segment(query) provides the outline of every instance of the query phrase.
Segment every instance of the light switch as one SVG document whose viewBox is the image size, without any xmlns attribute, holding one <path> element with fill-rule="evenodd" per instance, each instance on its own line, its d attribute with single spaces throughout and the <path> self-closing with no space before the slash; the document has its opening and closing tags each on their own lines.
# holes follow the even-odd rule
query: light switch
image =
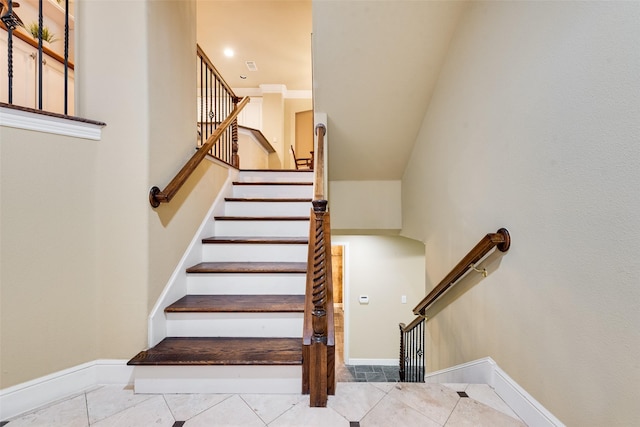
<svg viewBox="0 0 640 427">
<path fill-rule="evenodd" d="M 367 304 L 369 303 L 369 299 L 368 295 L 360 295 L 359 298 L 359 303 L 362 304 Z"/>
<path fill-rule="evenodd" d="M 402 295 L 401 298 L 401 302 L 402 304 L 406 304 L 407 302 L 407 300 L 406 295 Z"/>
</svg>

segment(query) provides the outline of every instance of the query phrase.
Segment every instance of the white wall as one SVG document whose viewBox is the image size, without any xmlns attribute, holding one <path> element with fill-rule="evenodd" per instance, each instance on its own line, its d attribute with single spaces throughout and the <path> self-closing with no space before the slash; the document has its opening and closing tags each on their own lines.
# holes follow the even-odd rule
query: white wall
<svg viewBox="0 0 640 427">
<path fill-rule="evenodd" d="M 428 322 L 430 372 L 490 355 L 515 380 L 568 426 L 639 425 L 638 397 L 640 340 L 640 225 L 638 187 L 640 180 L 640 103 L 638 98 L 640 83 L 640 2 L 474 2 L 461 19 L 403 179 L 403 235 L 426 241 L 427 285 L 434 286 L 484 234 L 505 225 L 512 234 L 512 247 L 486 279 L 479 281 Z"/>
<path fill-rule="evenodd" d="M 360 362 L 368 364 L 398 363 L 399 323 L 410 323 L 413 319 L 412 308 L 425 296 L 424 275 L 424 246 L 421 242 L 397 236 L 340 236 L 332 236 L 332 245 L 344 245 L 344 267 L 343 276 L 345 297 L 344 301 L 345 317 L 345 348 L 349 352 L 345 357 L 346 363 Z M 368 295 L 369 303 L 365 305 L 358 302 L 359 295 Z M 407 304 L 401 303 L 401 295 L 407 296 Z"/>
</svg>

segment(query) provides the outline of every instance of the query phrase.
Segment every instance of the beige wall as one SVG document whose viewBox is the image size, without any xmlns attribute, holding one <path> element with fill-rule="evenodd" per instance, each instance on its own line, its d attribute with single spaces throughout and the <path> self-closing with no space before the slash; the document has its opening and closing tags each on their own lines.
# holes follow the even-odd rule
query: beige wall
<svg viewBox="0 0 640 427">
<path fill-rule="evenodd" d="M 201 165 L 170 204 L 154 210 L 148 204 L 148 191 L 153 184 L 163 188 L 189 157 L 195 145 L 194 119 L 195 113 L 195 2 L 191 1 L 78 1 L 76 13 L 78 40 L 76 66 L 77 115 L 106 122 L 101 141 L 89 141 L 2 128 L 1 212 L 2 258 L 0 358 L 2 388 L 99 358 L 128 359 L 147 345 L 147 315 L 227 176 L 227 169 L 210 162 Z M 113 21 L 128 31 L 113 31 Z"/>
<path fill-rule="evenodd" d="M 425 295 L 424 269 L 425 267 L 424 246 L 421 242 L 397 236 L 332 236 L 332 245 L 345 245 L 344 251 L 345 325 L 345 340 L 349 359 L 377 359 L 398 361 L 399 334 L 398 323 L 407 323 L 413 320 L 412 309 Z M 358 302 L 359 295 L 368 295 L 369 303 L 365 305 Z M 401 295 L 407 295 L 407 304 L 401 304 Z"/>
<path fill-rule="evenodd" d="M 401 181 L 329 181 L 330 202 L 332 217 L 332 229 L 341 230 L 355 230 L 353 234 L 363 233 L 367 230 L 376 230 L 379 234 L 383 231 L 398 233 L 402 225 L 401 202 Z"/>
<path fill-rule="evenodd" d="M 238 138 L 240 165 L 241 169 L 264 169 L 268 168 L 268 164 L 269 154 L 256 139 L 252 136 L 241 131 L 239 133 Z"/>
<path fill-rule="evenodd" d="M 640 231 L 638 187 L 640 180 L 640 145 L 638 88 L 640 84 L 640 4 L 636 2 L 474 2 L 463 16 L 453 40 L 403 179 L 403 234 L 426 242 L 427 284 L 433 287 L 483 235 L 505 225 L 512 233 L 512 247 L 486 279 L 477 282 L 429 321 L 428 371 L 432 371 L 488 356 L 565 424 L 578 426 L 639 425 L 638 398 L 640 339 Z"/>
<path fill-rule="evenodd" d="M 95 200 L 97 155 L 98 142 L 1 127 L 0 129 L 0 389 L 98 358 L 99 339 L 97 332 L 99 302 L 96 281 L 97 247 L 95 226 L 97 215 Z"/>
<path fill-rule="evenodd" d="M 284 99 L 282 93 L 263 93 L 262 116 L 262 131 L 264 135 L 271 144 L 275 151 L 269 155 L 269 167 L 275 169 L 279 169 L 283 168 L 285 155 L 284 134 Z M 285 154 L 288 155 L 288 150 Z"/>
<path fill-rule="evenodd" d="M 293 98 L 289 99 L 285 99 L 284 126 L 284 137 L 285 141 L 284 149 L 285 155 L 283 169 L 295 169 L 295 165 L 293 162 L 293 158 L 290 152 L 290 146 L 296 147 L 296 113 L 313 109 L 312 108 L 312 99 L 298 99 Z M 301 154 L 295 153 L 300 157 L 309 157 L 309 151 L 313 149 L 313 148 L 301 151 Z"/>
</svg>

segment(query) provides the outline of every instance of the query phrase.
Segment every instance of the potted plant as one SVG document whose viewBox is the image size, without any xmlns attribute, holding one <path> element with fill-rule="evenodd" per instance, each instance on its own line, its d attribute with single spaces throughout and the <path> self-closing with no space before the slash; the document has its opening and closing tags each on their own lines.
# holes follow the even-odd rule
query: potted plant
<svg viewBox="0 0 640 427">
<path fill-rule="evenodd" d="M 46 25 L 42 29 L 42 40 L 47 42 L 52 43 L 58 39 L 55 38 L 55 34 L 52 33 Z M 38 39 L 40 32 L 40 28 L 37 22 L 34 22 L 29 25 L 28 29 L 34 39 Z"/>
</svg>

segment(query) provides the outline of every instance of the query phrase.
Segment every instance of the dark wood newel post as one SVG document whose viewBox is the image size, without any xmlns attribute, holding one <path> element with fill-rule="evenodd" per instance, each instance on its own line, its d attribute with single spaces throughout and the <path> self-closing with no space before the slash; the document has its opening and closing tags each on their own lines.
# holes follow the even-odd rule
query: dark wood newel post
<svg viewBox="0 0 640 427">
<path fill-rule="evenodd" d="M 327 275 L 326 254 L 324 230 L 324 216 L 326 212 L 327 204 L 327 200 L 315 200 L 312 202 L 315 216 L 315 224 L 316 244 L 314 249 L 313 272 L 313 291 L 312 295 L 313 307 L 312 316 L 313 332 L 313 342 L 320 342 L 326 345 L 327 341 Z"/>
<path fill-rule="evenodd" d="M 310 358 L 311 372 L 309 382 L 311 391 L 310 407 L 325 407 L 327 403 L 327 331 L 328 327 L 327 310 L 327 262 L 331 261 L 326 259 L 326 244 L 324 232 L 324 218 L 327 211 L 327 200 L 313 200 L 315 243 L 313 256 L 312 319 L 313 334 L 311 340 Z"/>
</svg>

